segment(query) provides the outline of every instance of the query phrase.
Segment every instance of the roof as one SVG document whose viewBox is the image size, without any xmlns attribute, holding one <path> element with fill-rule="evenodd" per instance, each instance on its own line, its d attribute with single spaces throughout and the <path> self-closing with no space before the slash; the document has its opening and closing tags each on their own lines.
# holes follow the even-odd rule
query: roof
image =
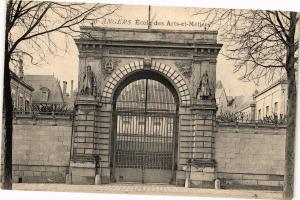
<svg viewBox="0 0 300 200">
<path fill-rule="evenodd" d="M 287 84 L 287 80 L 286 77 L 284 77 L 280 79 L 263 90 L 261 92 L 257 92 L 254 97 L 256 98 L 257 97 L 264 93 L 280 84 Z"/>
<path fill-rule="evenodd" d="M 34 91 L 34 88 L 32 87 L 23 80 L 16 75 L 13 71 L 10 71 L 11 78 L 18 82 L 19 83 L 23 85 L 23 86 L 31 91 Z"/>
<path fill-rule="evenodd" d="M 218 80 L 216 83 L 216 89 L 222 89 L 223 88 L 223 84 L 222 84 L 221 80 Z"/>
<path fill-rule="evenodd" d="M 249 106 L 250 106 L 250 105 L 253 101 L 253 97 L 249 95 L 245 95 L 247 96 L 236 96 L 234 100 L 235 107 L 234 109 L 235 111 L 239 111 Z"/>
<path fill-rule="evenodd" d="M 224 89 L 225 88 L 217 88 L 215 91 L 215 97 L 216 99 L 220 98 L 223 93 L 224 93 L 226 97 L 226 93 Z"/>
<path fill-rule="evenodd" d="M 219 79 L 216 83 L 215 96 L 216 99 L 222 98 L 221 97 L 224 93 L 227 102 L 228 104 L 228 98 L 225 90 L 221 81 Z"/>
<path fill-rule="evenodd" d="M 68 107 L 73 107 L 74 105 L 76 95 L 75 95 L 71 93 L 72 94 L 64 95 L 64 101 Z"/>
<path fill-rule="evenodd" d="M 40 90 L 41 88 L 45 88 L 49 89 L 50 93 L 49 94 L 49 98 L 47 103 L 64 103 L 64 101 L 62 91 L 59 82 L 54 76 L 55 75 L 25 75 L 24 77 L 24 81 L 28 84 L 32 86 L 34 89 L 33 95 L 32 98 L 33 103 L 40 102 L 41 98 L 41 94 Z"/>
</svg>

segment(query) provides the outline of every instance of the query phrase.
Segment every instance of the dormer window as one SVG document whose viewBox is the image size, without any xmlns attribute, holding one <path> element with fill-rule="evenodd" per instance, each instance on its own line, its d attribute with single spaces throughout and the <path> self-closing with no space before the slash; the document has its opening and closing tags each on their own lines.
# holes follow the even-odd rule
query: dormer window
<svg viewBox="0 0 300 200">
<path fill-rule="evenodd" d="M 41 101 L 48 101 L 49 97 L 49 89 L 44 87 L 40 89 L 41 91 Z"/>
</svg>

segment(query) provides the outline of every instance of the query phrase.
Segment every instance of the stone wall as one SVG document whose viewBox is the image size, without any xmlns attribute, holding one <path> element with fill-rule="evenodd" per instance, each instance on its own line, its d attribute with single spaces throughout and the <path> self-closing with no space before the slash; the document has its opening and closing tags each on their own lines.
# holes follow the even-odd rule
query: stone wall
<svg viewBox="0 0 300 200">
<path fill-rule="evenodd" d="M 217 162 L 217 176 L 222 182 L 223 187 L 228 188 L 251 188 L 266 189 L 270 188 L 275 189 L 281 189 L 283 184 L 284 164 L 284 154 L 286 126 L 246 124 L 238 124 L 240 125 L 220 123 L 218 126 L 218 131 L 216 132 L 215 145 L 215 158 Z"/>
<path fill-rule="evenodd" d="M 221 179 L 222 187 L 227 188 L 262 189 L 282 189 L 284 169 L 284 151 L 286 126 L 246 124 L 218 123 L 214 135 L 215 147 L 216 173 L 215 177 Z M 33 119 L 25 116 L 14 120 L 13 161 L 13 176 L 14 182 L 34 182 L 61 183 L 65 182 L 65 178 L 66 170 L 69 165 L 72 127 L 72 120 L 68 117 L 54 118 L 50 116 Z M 102 111 L 97 118 L 97 122 L 95 152 L 99 153 L 102 162 L 101 166 L 102 170 L 101 174 L 104 183 L 109 182 L 110 171 L 109 168 L 109 138 L 110 128 L 109 123 L 111 116 L 109 112 L 104 112 L 104 105 Z M 186 161 L 191 156 L 184 154 L 185 150 L 184 145 L 188 138 L 190 131 L 181 124 L 179 146 L 179 171 L 183 167 Z M 185 177 L 184 173 L 178 173 L 176 178 L 183 181 Z M 183 112 L 180 117 L 184 117 Z"/>
<path fill-rule="evenodd" d="M 13 182 L 26 182 L 39 183 L 43 182 L 54 183 L 61 183 L 65 182 L 65 174 L 66 170 L 69 165 L 70 155 L 70 150 L 72 127 L 72 121 L 70 117 L 58 117 L 54 118 L 51 116 L 45 116 L 34 119 L 31 117 L 23 116 L 14 120 L 13 143 Z"/>
</svg>

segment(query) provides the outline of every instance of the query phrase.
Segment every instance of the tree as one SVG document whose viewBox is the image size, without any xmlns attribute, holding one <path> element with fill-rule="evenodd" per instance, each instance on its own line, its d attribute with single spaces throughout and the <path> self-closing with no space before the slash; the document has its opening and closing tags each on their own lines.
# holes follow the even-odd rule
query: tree
<svg viewBox="0 0 300 200">
<path fill-rule="evenodd" d="M 213 27 L 218 29 L 220 38 L 223 43 L 225 48 L 223 52 L 226 58 L 234 61 L 235 71 L 243 71 L 243 75 L 240 79 L 253 80 L 257 82 L 262 78 L 266 78 L 271 81 L 274 77 L 278 77 L 286 76 L 288 83 L 288 113 L 286 139 L 285 152 L 284 188 L 283 195 L 283 199 L 292 199 L 293 194 L 294 180 L 295 129 L 296 121 L 296 84 L 295 75 L 297 71 L 298 59 L 299 37 L 296 30 L 299 25 L 299 13 L 294 12 L 274 11 L 246 10 L 216 9 L 198 9 L 195 14 L 200 15 Z"/>
<path fill-rule="evenodd" d="M 53 36 L 54 33 L 61 33 L 67 36 L 73 36 L 80 33 L 79 26 L 87 23 L 90 24 L 97 23 L 97 21 L 115 12 L 118 6 L 103 4 L 70 3 L 29 1 L 15 0 L 9 0 L 7 5 L 6 16 L 5 44 L 4 77 L 4 95 L 5 117 L 5 130 L 3 134 L 3 141 L 4 161 L 2 185 L 2 189 L 12 189 L 12 135 L 13 137 L 12 115 L 13 108 L 12 104 L 10 80 L 10 67 L 16 63 L 20 59 L 20 55 L 26 56 L 28 58 L 33 62 L 35 58 L 33 54 L 29 50 L 30 48 L 39 53 L 38 54 L 42 58 L 46 56 L 43 52 L 45 47 L 49 52 L 58 47 Z"/>
</svg>

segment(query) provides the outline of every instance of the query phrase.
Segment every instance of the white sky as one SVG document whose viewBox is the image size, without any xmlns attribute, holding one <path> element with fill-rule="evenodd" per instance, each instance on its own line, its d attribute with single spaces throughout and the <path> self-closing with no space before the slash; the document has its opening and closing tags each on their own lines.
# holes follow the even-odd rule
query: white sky
<svg viewBox="0 0 300 200">
<path fill-rule="evenodd" d="M 68 43 L 68 52 L 65 54 L 61 52 L 56 55 L 49 54 L 47 57 L 48 63 L 43 63 L 38 67 L 29 65 L 29 62 L 25 67 L 25 74 L 54 74 L 61 82 L 64 80 L 68 81 L 68 92 L 70 88 L 70 80 L 74 80 L 74 86 L 76 87 L 77 83 L 78 57 L 78 50 L 72 38 L 69 38 Z M 203 27 L 197 27 L 199 26 L 192 27 L 166 26 L 168 21 L 182 22 L 189 21 L 202 22 L 199 16 L 193 16 L 194 8 L 170 7 L 153 7 L 151 9 L 151 21 L 157 21 L 164 22 L 165 25 L 161 26 L 157 26 L 153 25 L 152 28 L 158 29 L 181 30 L 203 30 Z M 233 73 L 233 66 L 229 61 L 225 60 L 223 56 L 219 55 L 217 65 L 217 80 L 221 80 L 225 88 L 228 95 L 249 95 L 253 93 L 255 89 L 254 83 L 250 82 L 245 82 L 238 80 L 242 73 Z M 143 21 L 148 19 L 148 6 L 122 6 L 114 15 L 106 18 L 113 19 L 121 19 L 132 20 L 131 25 L 118 25 L 110 24 L 104 25 L 107 27 L 134 28 L 147 28 L 147 25 L 140 24 L 136 25 L 136 19 Z M 66 45 L 65 36 L 57 34 L 57 44 L 64 46 Z"/>
</svg>

